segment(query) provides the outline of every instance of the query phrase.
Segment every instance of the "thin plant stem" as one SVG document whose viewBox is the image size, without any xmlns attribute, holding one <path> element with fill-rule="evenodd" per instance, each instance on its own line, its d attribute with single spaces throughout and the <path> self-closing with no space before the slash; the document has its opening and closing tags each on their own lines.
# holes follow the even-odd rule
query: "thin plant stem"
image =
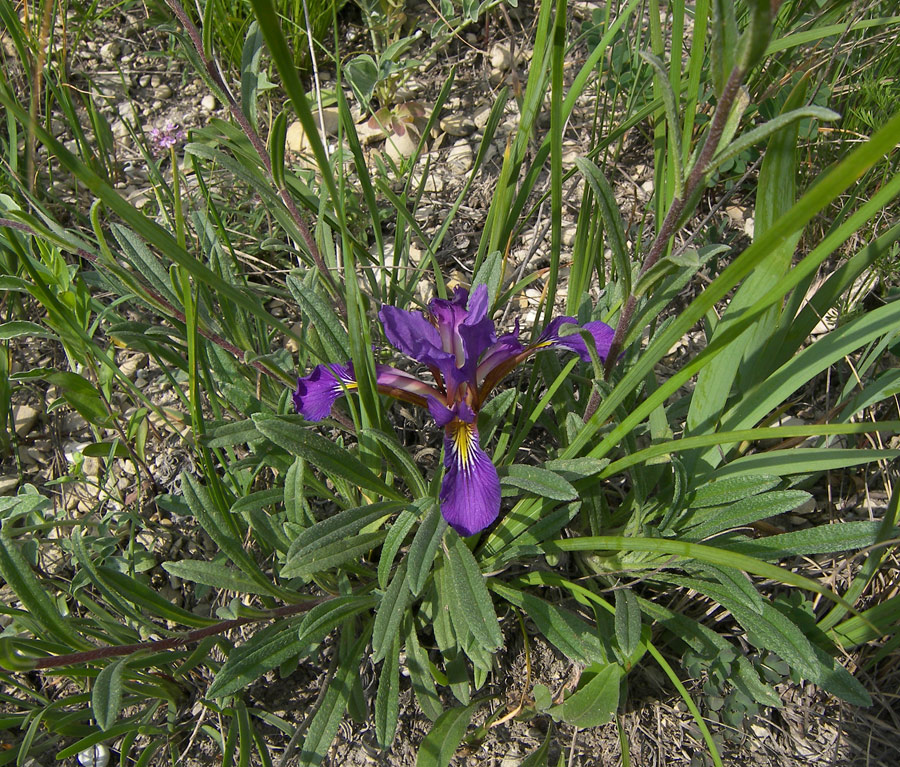
<svg viewBox="0 0 900 767">
<path fill-rule="evenodd" d="M 731 73 L 716 107 L 705 142 L 685 184 L 683 194 L 674 198 L 642 265 L 639 276 L 643 275 L 658 262 L 686 209 L 687 203 L 704 181 L 706 172 L 716 152 L 745 73 L 740 67 L 735 67 Z M 632 293 L 626 300 L 618 320 L 613 339 L 604 367 L 604 375 L 608 379 L 622 349 L 625 336 L 629 329 L 637 304 L 637 299 Z M 589 420 L 599 405 L 600 393 L 594 390 L 585 409 L 584 421 Z"/>
<path fill-rule="evenodd" d="M 157 652 L 182 647 L 199 641 L 207 637 L 216 635 L 248 624 L 292 616 L 306 611 L 325 601 L 331 597 L 324 597 L 276 608 L 258 616 L 244 617 L 218 623 L 163 640 L 155 640 L 125 645 L 113 645 L 80 652 L 37 659 L 33 669 L 38 670 L 87 663 L 102 659 L 134 654 L 143 651 Z"/>
<path fill-rule="evenodd" d="M 231 342 L 206 328 L 198 327 L 198 333 L 205 338 L 231 354 L 241 362 L 246 362 L 246 352 Z M 146 295 L 180 322 L 185 323 L 185 317 L 184 313 L 172 305 L 163 297 L 145 285 L 141 285 Z M 14 220 L 0 218 L 0 227 L 6 227 L 24 232 L 35 237 L 40 236 L 27 225 Z M 259 360 L 250 360 L 249 364 L 261 372 L 279 381 L 285 380 L 274 371 L 269 368 Z M 73 247 L 73 251 L 96 267 L 102 266 L 102 261 L 95 255 L 81 248 Z"/>
<path fill-rule="evenodd" d="M 276 187 L 285 206 L 298 229 L 314 263 L 329 287 L 336 301 L 341 294 L 318 248 L 312 235 L 290 193 L 286 187 L 275 183 L 271 159 L 264 143 L 232 95 L 223 78 L 216 63 L 206 57 L 201 37 L 198 29 L 177 0 L 165 0 L 184 27 L 194 46 L 197 55 L 203 64 L 209 76 L 224 95 L 231 115 L 243 131 L 261 159 L 270 179 Z"/>
</svg>

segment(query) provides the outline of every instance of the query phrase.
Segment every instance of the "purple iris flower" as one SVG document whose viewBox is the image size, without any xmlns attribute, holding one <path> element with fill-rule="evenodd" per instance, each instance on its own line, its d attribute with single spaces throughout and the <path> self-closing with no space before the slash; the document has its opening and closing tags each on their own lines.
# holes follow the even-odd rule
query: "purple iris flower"
<svg viewBox="0 0 900 767">
<path fill-rule="evenodd" d="M 527 346 L 520 344 L 518 322 L 513 332 L 498 337 L 488 313 L 487 286 L 479 284 L 470 297 L 466 289 L 456 288 L 452 299 L 433 299 L 426 313 L 412 312 L 385 305 L 378 314 L 388 341 L 401 352 L 427 367 L 434 382 L 429 383 L 391 366 L 376 365 L 378 392 L 427 408 L 439 426 L 444 427 L 444 475 L 440 495 L 442 515 L 461 536 L 470 536 L 488 527 L 499 515 L 501 496 L 498 472 L 480 445 L 477 424 L 478 412 L 495 386 L 516 366 L 538 350 L 558 346 L 575 352 L 586 362 L 592 358 L 581 332 L 561 336 L 563 326 L 579 325 L 574 317 L 559 317 L 552 320 L 535 343 Z M 312 422 L 322 420 L 329 414 L 336 399 L 357 386 L 351 363 L 341 364 L 329 363 L 317 366 L 310 375 L 299 379 L 293 398 L 296 411 Z M 583 324 L 579 329 L 590 333 L 599 360 L 606 360 L 615 330 L 600 321 Z"/>
</svg>

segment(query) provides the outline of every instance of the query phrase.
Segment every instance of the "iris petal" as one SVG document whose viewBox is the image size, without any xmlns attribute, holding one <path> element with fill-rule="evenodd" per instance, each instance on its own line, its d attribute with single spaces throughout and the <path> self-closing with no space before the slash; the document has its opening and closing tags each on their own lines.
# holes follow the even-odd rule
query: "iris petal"
<svg viewBox="0 0 900 767">
<path fill-rule="evenodd" d="M 386 305 L 378 312 L 388 341 L 402 353 L 423 364 L 437 367 L 454 357 L 442 348 L 440 335 L 435 327 L 419 312 L 411 312 Z"/>
<path fill-rule="evenodd" d="M 574 317 L 563 316 L 554 318 L 543 332 L 534 348 L 538 349 L 553 346 L 561 346 L 577 353 L 583 361 L 589 362 L 591 358 L 586 344 L 580 333 L 575 332 L 562 337 L 559 332 L 562 326 L 568 324 L 578 324 Z M 605 362 L 610 349 L 615 331 L 611 326 L 599 321 L 585 323 L 580 329 L 588 331 L 594 339 L 594 345 L 599 359 Z"/>
<path fill-rule="evenodd" d="M 309 421 L 320 421 L 328 416 L 335 401 L 349 389 L 356 388 L 356 381 L 350 364 L 328 363 L 316 366 L 310 375 L 299 379 L 297 389 L 293 395 L 293 402 L 296 411 Z"/>
<path fill-rule="evenodd" d="M 486 349 L 477 368 L 476 381 L 480 385 L 490 373 L 499 367 L 514 360 L 525 350 L 519 340 L 519 324 L 517 319 L 514 332 L 499 337 L 496 342 Z"/>
<path fill-rule="evenodd" d="M 482 531 L 495 521 L 499 514 L 501 494 L 498 474 L 488 455 L 481 449 L 476 425 L 456 418 L 445 427 L 445 472 L 440 493 L 441 511 L 444 518 L 461 536 L 470 536 Z"/>
<path fill-rule="evenodd" d="M 317 366 L 308 377 L 298 378 L 298 386 L 293 395 L 294 409 L 308 421 L 320 421 L 328 416 L 335 401 L 341 396 L 357 388 L 357 384 L 351 361 L 344 364 L 328 363 Z M 437 398 L 442 397 L 441 393 L 432 386 L 405 372 L 389 366 L 376 364 L 376 384 L 380 393 L 423 406 L 428 398 Z"/>
<path fill-rule="evenodd" d="M 451 300 L 434 299 L 429 308 L 437 324 L 444 349 L 454 354 L 457 367 L 462 370 L 462 380 L 472 381 L 478 360 L 486 349 L 497 341 L 493 321 L 487 316 L 489 300 L 486 284 L 476 286 L 470 297 L 465 289 L 457 288 Z"/>
</svg>

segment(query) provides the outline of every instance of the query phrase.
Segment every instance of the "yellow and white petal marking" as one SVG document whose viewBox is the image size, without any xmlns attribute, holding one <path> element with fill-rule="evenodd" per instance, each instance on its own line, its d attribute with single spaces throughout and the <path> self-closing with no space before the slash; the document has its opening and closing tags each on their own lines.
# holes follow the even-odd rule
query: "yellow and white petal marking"
<svg viewBox="0 0 900 767">
<path fill-rule="evenodd" d="M 478 448 L 476 427 L 474 423 L 468 423 L 457 418 L 447 425 L 447 432 L 452 445 L 453 458 L 459 470 L 467 473 L 471 470 L 477 448 Z"/>
</svg>

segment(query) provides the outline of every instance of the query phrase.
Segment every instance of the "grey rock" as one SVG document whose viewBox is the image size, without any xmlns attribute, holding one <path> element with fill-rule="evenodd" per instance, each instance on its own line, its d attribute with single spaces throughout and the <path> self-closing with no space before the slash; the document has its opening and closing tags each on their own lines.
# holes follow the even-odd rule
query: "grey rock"
<svg viewBox="0 0 900 767">
<path fill-rule="evenodd" d="M 114 40 L 103 45 L 100 49 L 100 57 L 103 62 L 109 64 L 115 63 L 121 54 L 122 51 L 121 44 Z"/>
<path fill-rule="evenodd" d="M 475 132 L 477 128 L 476 123 L 470 118 L 464 115 L 456 114 L 440 119 L 440 126 L 442 130 L 450 136 L 461 137 L 467 136 Z"/>
<path fill-rule="evenodd" d="M 99 458 L 88 456 L 83 459 L 82 467 L 83 471 L 86 476 L 95 478 L 99 476 L 101 468 L 101 463 Z"/>
<path fill-rule="evenodd" d="M 139 118 L 139 111 L 133 102 L 129 101 L 124 101 L 119 103 L 117 110 L 119 115 L 124 119 L 126 119 L 132 122 L 136 122 Z"/>
<path fill-rule="evenodd" d="M 478 130 L 484 130 L 490 117 L 492 109 L 491 104 L 486 104 L 476 109 L 473 115 L 473 122 Z"/>
<path fill-rule="evenodd" d="M 136 372 L 146 366 L 147 362 L 147 354 L 140 353 L 132 356 L 124 361 L 118 366 L 121 373 L 131 380 Z"/>
<path fill-rule="evenodd" d="M 30 405 L 26 404 L 20 404 L 13 407 L 13 416 L 15 424 L 16 433 L 20 438 L 25 436 L 30 433 L 36 424 L 39 416 L 39 411 Z"/>
<path fill-rule="evenodd" d="M 490 63 L 493 70 L 498 70 L 503 71 L 511 68 L 513 59 L 511 50 L 509 45 L 502 43 L 496 43 L 491 47 L 490 54 Z"/>
<path fill-rule="evenodd" d="M 0 495 L 10 495 L 14 493 L 19 483 L 18 475 L 5 475 L 0 477 Z"/>
</svg>

